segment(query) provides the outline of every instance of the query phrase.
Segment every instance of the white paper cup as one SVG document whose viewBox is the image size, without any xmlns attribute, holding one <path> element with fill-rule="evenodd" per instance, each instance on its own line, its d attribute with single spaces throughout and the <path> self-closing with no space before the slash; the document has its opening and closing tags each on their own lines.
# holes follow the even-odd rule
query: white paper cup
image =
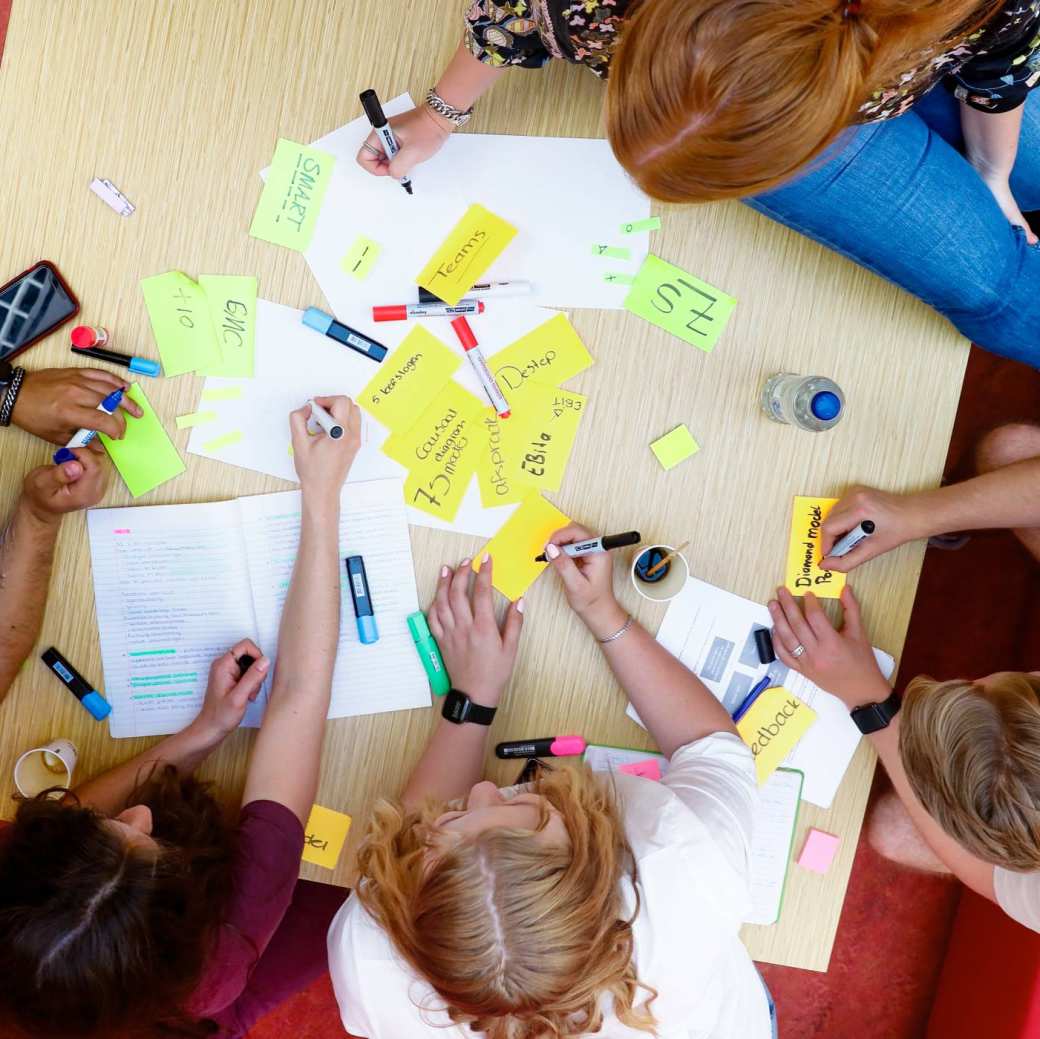
<svg viewBox="0 0 1040 1039">
<path fill-rule="evenodd" d="M 70 788 L 77 757 L 77 751 L 73 743 L 66 739 L 58 738 L 49 742 L 46 746 L 32 749 L 23 753 L 16 762 L 14 770 L 14 782 L 19 792 L 26 798 L 31 798 L 52 787 Z"/>
<path fill-rule="evenodd" d="M 666 602 L 676 597 L 685 585 L 689 575 L 688 562 L 680 552 L 669 560 L 667 573 L 655 581 L 647 581 L 639 576 L 640 561 L 651 552 L 659 552 L 662 557 L 673 551 L 672 546 L 659 545 L 640 546 L 633 557 L 630 576 L 633 586 L 640 595 L 651 601 Z"/>
</svg>

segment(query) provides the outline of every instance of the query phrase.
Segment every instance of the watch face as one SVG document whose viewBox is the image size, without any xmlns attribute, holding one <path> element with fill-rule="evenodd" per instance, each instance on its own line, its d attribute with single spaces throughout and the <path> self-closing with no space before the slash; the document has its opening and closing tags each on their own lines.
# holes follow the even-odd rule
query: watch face
<svg viewBox="0 0 1040 1039">
<path fill-rule="evenodd" d="M 469 713 L 470 701 L 466 695 L 456 690 L 450 690 L 445 699 L 442 714 L 446 719 L 461 725 L 466 719 Z"/>
</svg>

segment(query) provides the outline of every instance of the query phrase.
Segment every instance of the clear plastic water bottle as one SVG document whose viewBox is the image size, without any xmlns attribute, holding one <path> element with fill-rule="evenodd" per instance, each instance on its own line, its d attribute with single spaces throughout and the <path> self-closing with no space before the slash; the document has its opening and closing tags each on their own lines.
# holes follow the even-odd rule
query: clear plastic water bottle
<svg viewBox="0 0 1040 1039">
<path fill-rule="evenodd" d="M 778 373 L 770 378 L 765 385 L 762 396 L 762 407 L 772 420 L 810 431 L 817 432 L 830 429 L 840 420 L 844 412 L 844 395 L 839 386 L 829 378 L 815 375 L 805 376 L 789 373 Z"/>
</svg>

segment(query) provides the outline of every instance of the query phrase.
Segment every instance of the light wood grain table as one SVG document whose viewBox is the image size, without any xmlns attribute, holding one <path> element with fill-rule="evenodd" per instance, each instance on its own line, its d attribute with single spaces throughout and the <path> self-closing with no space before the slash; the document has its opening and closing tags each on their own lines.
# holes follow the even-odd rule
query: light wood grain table
<svg viewBox="0 0 1040 1039">
<path fill-rule="evenodd" d="M 256 273 L 263 296 L 295 307 L 323 303 L 303 256 L 251 239 L 246 232 L 261 187 L 256 172 L 269 162 L 278 135 L 306 142 L 358 115 L 358 91 L 375 83 L 385 98 L 407 89 L 420 98 L 460 38 L 461 2 L 433 0 L 33 0 L 16 3 L 0 76 L 0 171 L 4 197 L 0 271 L 7 278 L 41 257 L 56 261 L 83 302 L 82 320 L 108 326 L 119 348 L 156 356 L 138 281 L 161 271 Z M 796 493 L 836 494 L 856 480 L 900 490 L 935 484 L 941 472 L 968 347 L 941 318 L 885 282 L 736 204 L 665 209 L 653 250 L 737 297 L 740 303 L 714 354 L 705 355 L 626 313 L 581 311 L 572 320 L 598 363 L 569 384 L 592 401 L 556 504 L 595 530 L 640 529 L 646 538 L 673 544 L 693 539 L 687 553 L 694 575 L 760 601 L 782 580 L 791 498 Z M 499 739 L 581 731 L 590 741 L 649 747 L 645 733 L 624 717 L 624 697 L 549 575 L 532 587 L 517 672 L 492 734 Z M 840 853 L 826 877 L 791 868 L 782 919 L 773 927 L 746 927 L 746 941 L 755 959 L 826 970 L 875 763 L 864 744 L 828 812 L 803 803 L 796 848 L 811 825 L 841 835 Z M 419 710 L 329 722 L 319 802 L 353 815 L 355 843 L 374 797 L 396 793 L 423 745 L 435 713 Z M 81 748 L 81 777 L 140 752 L 148 740 L 112 741 L 32 656 L 1 708 L 0 791 L 5 815 L 13 814 L 11 771 L 17 754 L 54 736 L 69 736 Z M 586 137 L 601 135 L 602 86 L 586 71 L 561 65 L 541 72 L 514 70 L 477 111 L 472 131 Z M 40 646 L 57 644 L 91 679 L 102 681 L 84 517 L 72 516 L 63 528 Z M 761 385 L 777 370 L 830 374 L 848 394 L 848 414 L 836 429 L 818 436 L 772 423 L 758 410 Z M 915 544 L 854 575 L 874 642 L 898 657 L 902 647 L 923 552 Z M 199 502 L 287 488 L 281 481 L 188 455 L 188 472 L 145 498 L 143 504 Z M 440 563 L 457 561 L 480 547 L 475 538 L 412 528 L 420 601 L 428 602 Z M 50 447 L 14 429 L 0 432 L 0 514 L 13 505 L 24 471 L 49 460 Z M 231 800 L 240 791 L 253 734 L 241 730 L 203 769 Z M 195 410 L 201 379 L 149 380 L 147 392 L 171 431 L 175 415 Z M 703 445 L 700 454 L 671 472 L 661 471 L 647 444 L 683 421 Z M 110 178 L 139 208 L 129 220 L 115 215 L 86 189 L 94 175 Z M 66 334 L 58 334 L 23 356 L 29 367 L 71 364 Z M 641 622 L 656 631 L 663 609 L 638 599 L 619 569 L 619 595 Z M 571 206 L 595 205 L 594 184 L 560 184 L 560 220 Z M 345 854 L 335 874 L 307 866 L 305 876 L 349 883 L 353 855 Z M 129 505 L 128 492 L 116 478 L 103 505 Z M 509 782 L 518 766 L 491 761 L 488 775 Z M 183 453 L 188 430 L 172 433 Z"/>
</svg>

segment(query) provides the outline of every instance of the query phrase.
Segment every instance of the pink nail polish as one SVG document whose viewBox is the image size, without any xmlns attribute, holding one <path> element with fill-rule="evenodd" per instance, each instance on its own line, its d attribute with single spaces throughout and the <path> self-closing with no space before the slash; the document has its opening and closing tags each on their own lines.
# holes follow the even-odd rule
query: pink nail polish
<svg viewBox="0 0 1040 1039">
<path fill-rule="evenodd" d="M 515 604 L 517 612 L 524 614 L 525 610 L 525 601 L 522 596 Z"/>
</svg>

